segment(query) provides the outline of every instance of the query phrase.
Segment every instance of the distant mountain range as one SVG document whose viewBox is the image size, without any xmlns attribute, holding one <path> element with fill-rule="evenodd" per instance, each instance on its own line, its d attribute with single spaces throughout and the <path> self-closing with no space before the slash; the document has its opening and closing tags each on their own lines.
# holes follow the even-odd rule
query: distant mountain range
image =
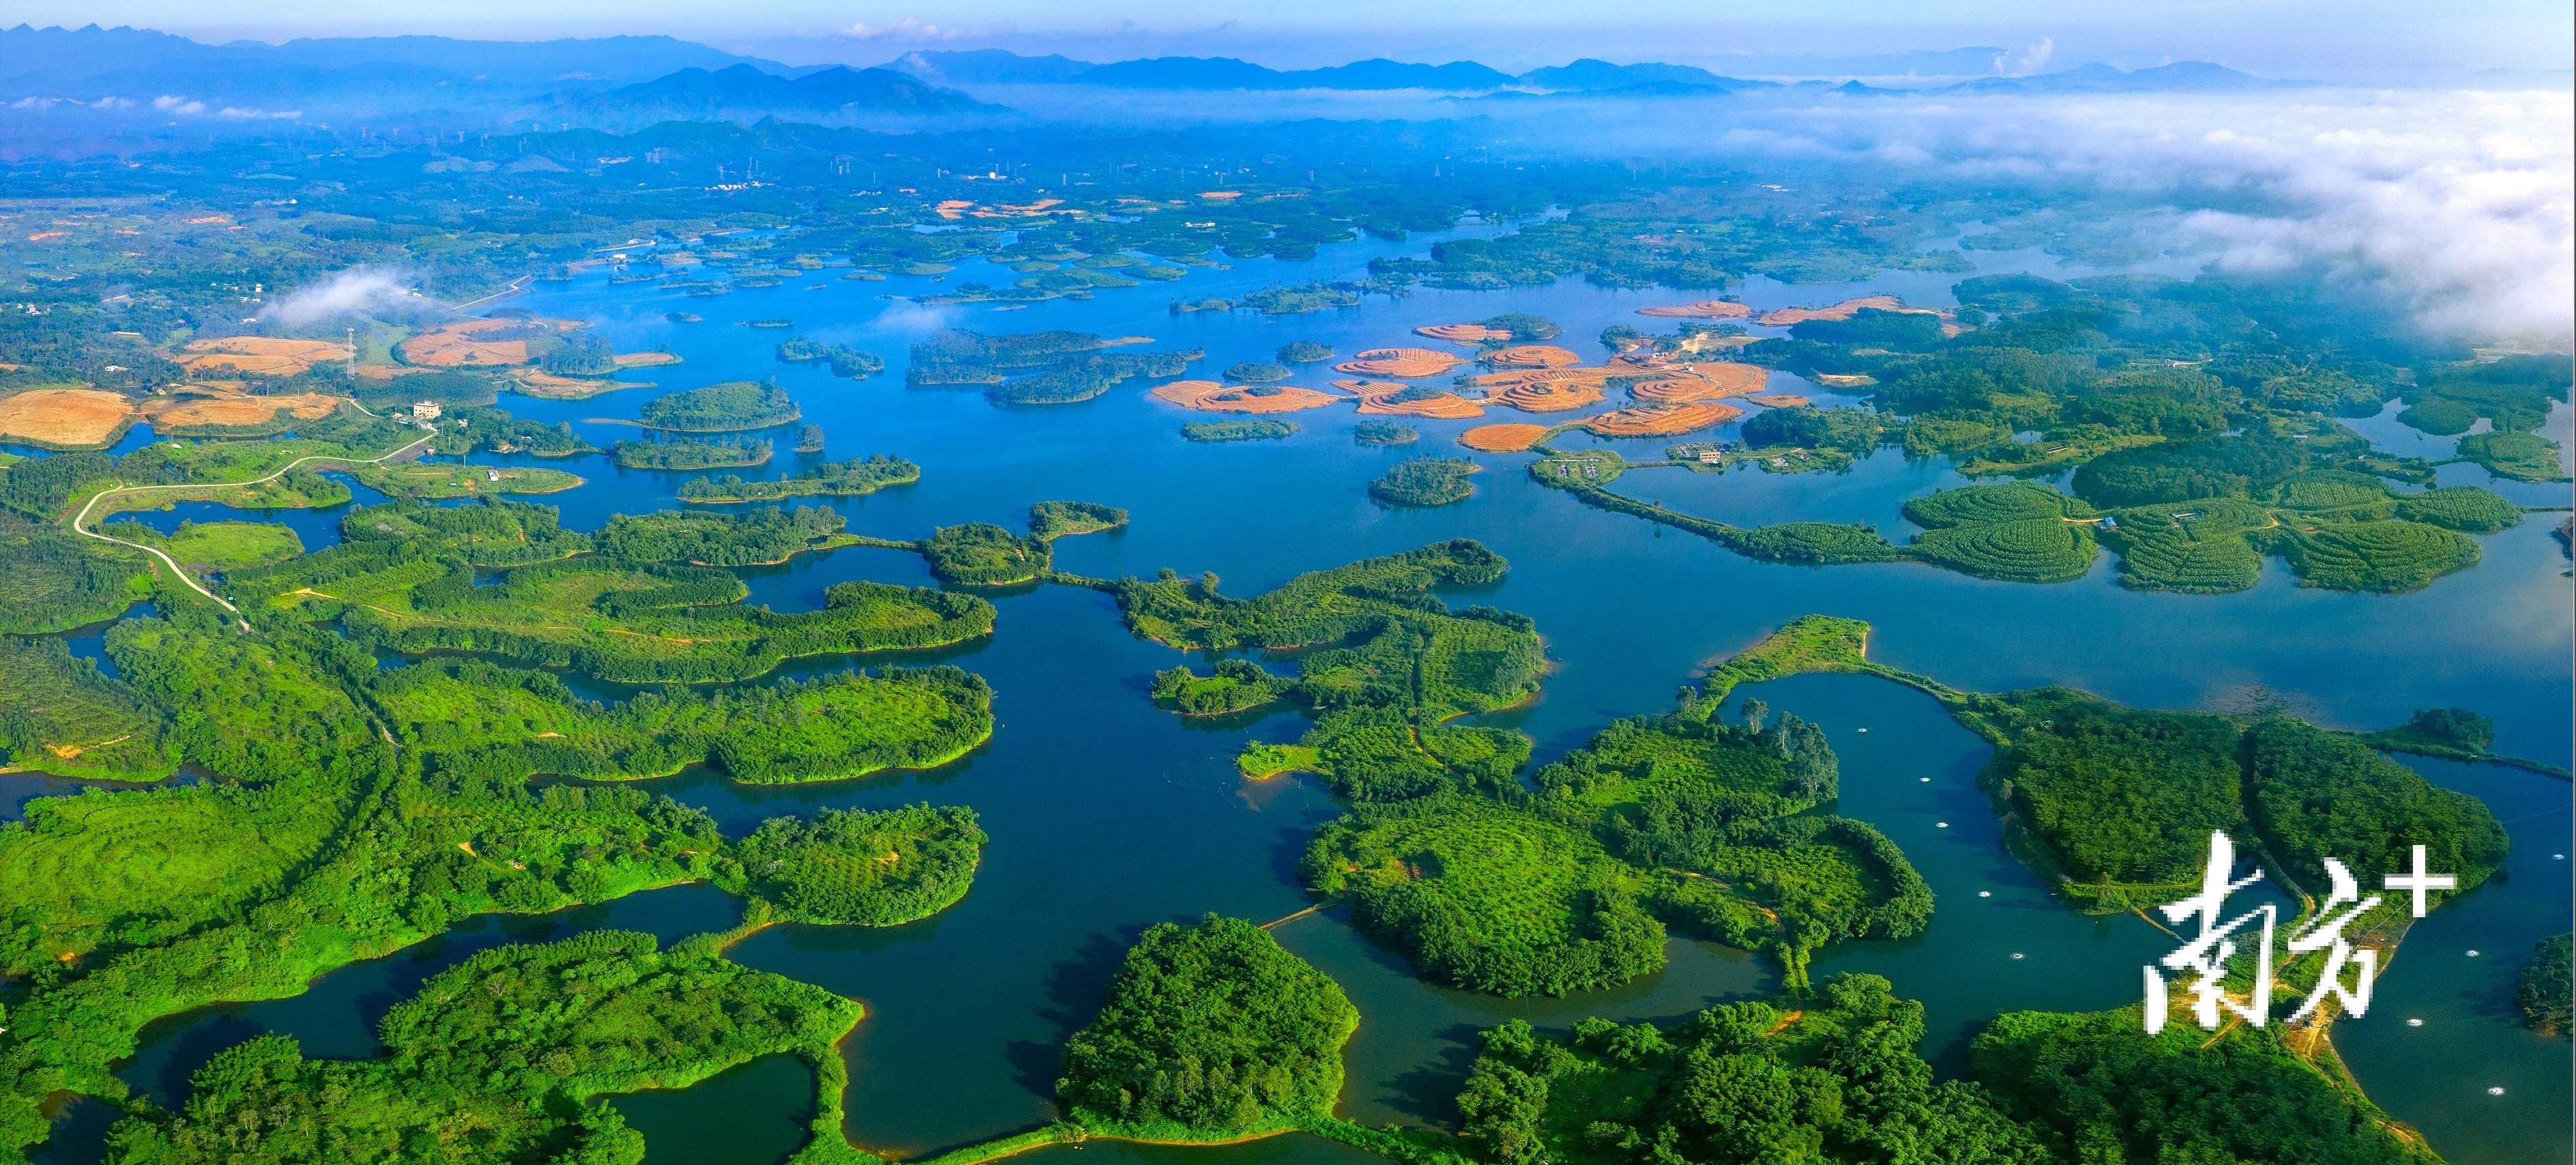
<svg viewBox="0 0 2576 1165">
<path fill-rule="evenodd" d="M 627 129 L 666 120 L 750 122 L 770 118 L 837 126 L 928 128 L 986 123 L 1015 115 L 959 88 L 1041 85 L 1148 91 L 1418 91 L 1471 99 L 1647 99 L 1823 89 L 1854 97 L 1905 92 L 2025 93 L 2230 92 L 2284 84 L 2200 61 L 2125 72 L 2101 64 L 2025 77 L 1986 76 L 1935 86 L 1884 87 L 1890 77 L 1945 81 L 2001 69 L 2008 53 L 1988 47 L 1801 62 L 1843 67 L 1829 76 L 1866 76 L 1883 86 L 1741 79 L 1686 65 L 1579 60 L 1511 75 L 1470 60 L 1431 65 L 1375 58 L 1327 68 L 1281 70 L 1227 57 L 1164 57 L 1101 63 L 990 50 L 908 52 L 879 67 L 791 66 L 658 35 L 507 43 L 421 36 L 204 44 L 171 34 L 128 28 L 37 29 L 24 25 L 0 31 L 0 103 L 28 117 L 75 106 L 98 116 L 157 121 L 188 116 L 336 118 L 394 116 L 445 126 L 541 121 Z"/>
<path fill-rule="evenodd" d="M 837 65 L 790 79 L 744 62 L 717 70 L 689 67 L 649 81 L 602 92 L 567 91 L 517 111 L 517 116 L 598 126 L 647 125 L 664 121 L 753 121 L 769 116 L 821 124 L 1006 112 L 1000 107 L 979 102 L 959 91 L 926 84 L 912 76 L 883 68 L 853 69 Z"/>
<path fill-rule="evenodd" d="M 1660 63 L 1617 64 L 1589 58 L 1512 75 L 1469 61 L 1435 65 L 1372 59 L 1330 68 L 1282 71 L 1234 58 L 1162 57 L 1098 64 L 1058 56 L 1026 57 L 1001 50 L 912 51 L 880 66 L 939 86 L 1070 84 L 1137 90 L 1275 91 L 1305 89 L 1368 91 L 1411 89 L 1448 93 L 1514 92 L 1648 97 L 1689 96 L 1795 88 L 1831 89 L 1854 94 L 1908 92 L 2007 92 L 2050 93 L 2231 91 L 2301 83 L 2271 81 L 2207 62 L 2187 62 L 2127 72 L 2098 63 L 2062 72 L 2020 77 L 1994 76 L 1936 86 L 1896 88 L 1806 82 L 1800 85 L 1725 76 L 1698 67 Z M 1806 64 L 1843 66 L 1831 75 L 1956 77 L 1995 69 L 2007 54 L 2000 49 L 1972 48 L 1945 52 L 1815 60 Z"/>
</svg>

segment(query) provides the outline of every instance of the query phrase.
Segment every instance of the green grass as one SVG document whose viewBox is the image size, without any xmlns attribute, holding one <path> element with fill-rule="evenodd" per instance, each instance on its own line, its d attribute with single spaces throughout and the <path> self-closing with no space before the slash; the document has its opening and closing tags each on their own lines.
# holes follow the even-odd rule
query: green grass
<svg viewBox="0 0 2576 1165">
<path fill-rule="evenodd" d="M 2114 512 L 2101 537 L 2121 553 L 2120 582 L 2134 589 L 2170 590 L 2191 593 L 2221 593 L 2253 587 L 2260 573 L 2262 556 L 2247 539 L 2248 532 L 2266 528 L 2275 520 L 2258 506 L 2232 498 L 2134 508 Z"/>
<path fill-rule="evenodd" d="M 168 714 L 121 682 L 102 674 L 93 662 L 72 655 L 61 639 L 23 640 L 0 638 L 0 750 L 5 750 L 9 768 L 41 771 L 61 776 L 126 781 L 156 781 L 173 773 L 178 764 L 167 736 Z"/>
<path fill-rule="evenodd" d="M 184 566 L 218 573 L 291 560 L 305 552 L 301 539 L 291 527 L 276 523 L 223 521 L 206 523 L 184 522 L 168 536 L 138 522 L 118 522 L 101 528 L 99 532 L 128 541 L 161 548 Z"/>
<path fill-rule="evenodd" d="M 2097 550 L 2091 525 L 2051 517 L 2024 520 L 1996 522 L 1929 531 L 1916 539 L 1910 548 L 1915 557 L 1946 568 L 1981 577 L 2022 582 L 2048 582 L 2079 578 L 2088 570 Z"/>
</svg>

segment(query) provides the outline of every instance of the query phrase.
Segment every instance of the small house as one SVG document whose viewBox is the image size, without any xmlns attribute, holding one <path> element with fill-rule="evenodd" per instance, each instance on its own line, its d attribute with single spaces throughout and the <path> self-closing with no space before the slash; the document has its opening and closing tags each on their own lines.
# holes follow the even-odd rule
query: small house
<svg viewBox="0 0 2576 1165">
<path fill-rule="evenodd" d="M 412 408 L 413 417 L 417 420 L 432 420 L 441 416 L 441 407 L 437 401 L 417 401 Z"/>
</svg>

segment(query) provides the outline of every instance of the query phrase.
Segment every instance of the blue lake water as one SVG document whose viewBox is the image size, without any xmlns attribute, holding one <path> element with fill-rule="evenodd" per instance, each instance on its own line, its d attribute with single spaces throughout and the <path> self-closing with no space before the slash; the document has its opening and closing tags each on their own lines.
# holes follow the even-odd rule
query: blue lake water
<svg viewBox="0 0 2576 1165">
<path fill-rule="evenodd" d="M 1464 454 L 1453 438 L 1479 421 L 1414 421 L 1423 442 L 1396 450 L 1356 446 L 1347 406 L 1293 414 L 1302 430 L 1283 441 L 1196 446 L 1178 436 L 1187 414 L 1129 384 L 1082 405 L 998 410 L 976 393 L 905 389 L 906 346 L 940 326 L 996 332 L 1065 328 L 1207 349 L 1199 376 L 1305 338 L 1352 351 L 1413 342 L 1412 327 L 1529 310 L 1565 325 L 1564 345 L 1597 357 L 1599 330 L 1690 294 L 1604 290 L 1576 282 L 1498 293 L 1432 291 L 1297 317 L 1164 312 L 1166 297 L 1236 296 L 1273 282 L 1358 275 L 1371 255 L 1417 253 L 1432 239 L 1331 245 L 1316 261 L 1195 268 L 1183 281 L 1010 310 L 892 301 L 943 286 L 920 276 L 850 282 L 827 270 L 768 289 L 693 300 L 592 275 L 525 295 L 512 306 L 589 320 L 622 351 L 667 346 L 686 362 L 636 373 L 660 385 L 573 403 L 504 398 L 505 407 L 608 445 L 657 391 L 773 376 L 827 432 L 830 458 L 897 452 L 925 466 L 921 483 L 831 504 L 857 533 L 908 539 L 969 520 L 1018 525 L 1031 501 L 1072 498 L 1127 507 L 1130 527 L 1058 543 L 1059 568 L 1098 577 L 1216 570 L 1228 594 L 1254 595 L 1300 572 L 1461 536 L 1483 540 L 1514 564 L 1506 581 L 1453 596 L 1534 616 L 1556 666 L 1537 701 L 1485 720 L 1529 731 L 1544 763 L 1616 717 L 1668 708 L 1677 685 L 1793 617 L 1816 612 L 1871 620 L 1876 658 L 1972 690 L 2068 684 L 2135 706 L 2225 709 L 2269 699 L 2333 728 L 2384 728 L 2427 706 L 2469 706 L 2497 719 L 2499 751 L 2569 764 L 2572 625 L 2565 560 L 2542 519 L 2482 540 L 2483 562 L 2408 596 L 2345 595 L 2302 588 L 2274 561 L 2253 590 L 2220 597 L 2120 589 L 2108 554 L 2085 578 L 2047 587 L 1984 581 L 1908 563 L 1819 569 L 1752 563 L 1702 539 L 1585 507 L 1527 479 L 1527 455 Z M 845 1132 L 857 1145 L 910 1156 L 1046 1123 L 1063 1039 L 1089 1019 L 1122 951 L 1143 927 L 1214 911 L 1268 922 L 1306 907 L 1295 859 L 1336 805 L 1311 781 L 1244 782 L 1229 760 L 1246 738 L 1293 739 L 1299 716 L 1208 729 L 1155 710 L 1149 676 L 1180 656 L 1127 634 L 1106 595 L 1046 587 L 999 597 L 996 634 L 937 654 L 992 681 L 999 724 L 990 745 L 938 771 L 787 788 L 735 786 L 701 770 L 650 783 L 742 832 L 775 815 L 920 802 L 974 806 L 992 839 L 972 893 L 941 916 L 893 929 L 775 926 L 742 942 L 733 957 L 858 998 L 870 1013 L 844 1047 L 852 1078 Z M 2138 919 L 2075 916 L 2007 853 L 1973 779 L 1989 750 L 1917 692 L 1873 679 L 1813 675 L 1744 689 L 1826 727 L 1843 761 L 1842 813 L 1873 822 L 1904 848 L 1939 896 L 1933 927 L 1915 940 L 1831 947 L 1814 970 L 1883 973 L 1929 1010 L 1925 1055 L 1955 1074 L 1966 1039 L 1999 1011 L 2123 1006 L 2165 938 Z M 2510 874 L 2423 923 L 2383 979 L 2381 1003 L 2334 1036 L 2372 1096 L 2462 1164 L 2566 1158 L 2566 1043 L 2537 1042 L 2494 1008 L 2532 939 L 2568 926 L 2567 872 L 2542 850 L 2566 851 L 2568 785 L 2511 769 L 2425 765 L 2435 778 L 2485 797 L 2516 835 Z M 1362 1011 L 1341 1112 L 1350 1119 L 1446 1127 L 1479 1030 L 1511 1016 L 1558 1028 L 1589 1015 L 1671 1021 L 1717 1001 L 1776 993 L 1775 967 L 1719 945 L 1676 939 L 1668 968 L 1619 989 L 1511 1002 L 1430 986 L 1329 911 L 1281 926 L 1278 938 L 1339 980 Z M 373 1018 L 434 969 L 529 922 L 484 920 L 417 950 L 331 974 L 299 999 L 222 1009 L 158 1026 L 125 1078 L 168 1096 L 212 1050 L 264 1028 L 297 1032 L 313 1055 L 371 1055 Z M 1869 521 L 1902 540 L 1904 499 L 1962 481 L 1943 460 L 1909 461 L 1890 449 L 1837 476 L 1639 470 L 1622 490 L 1729 522 Z M 619 1100 L 663 1160 L 774 1161 L 812 1099 L 801 1065 L 756 1063 L 694 1089 Z M 840 580 L 929 583 L 916 555 L 850 548 L 746 573 L 756 603 L 800 610 Z M 599 456 L 547 462 L 585 476 L 585 487 L 546 498 L 573 528 L 673 506 L 682 474 L 623 471 Z M 1392 462 L 1422 451 L 1470 456 L 1484 468 L 1471 501 L 1430 511 L 1381 507 L 1363 486 Z M 658 891 L 613 904 L 600 922 L 672 936 L 731 925 L 723 895 L 701 888 Z M 879 352 L 888 374 L 859 382 L 772 358 L 780 333 L 739 320 L 793 316 L 797 334 Z M 1911 273 L 1822 288 L 1753 280 L 1742 297 L 1762 309 L 1884 291 L 1939 305 L 1956 277 Z M 1044 1151 L 1200 1161 L 1344 1160 L 1350 1150 L 1302 1136 L 1217 1150 L 1106 1146 Z M 2411 455 L 2447 456 L 2447 438 L 2403 446 L 2411 431 L 2377 417 L 2355 425 Z M 1983 268 L 2072 275 L 2036 253 L 1984 253 Z M 2495 484 L 2524 504 L 2567 504 L 2568 487 Z M 278 514 L 314 548 L 335 516 Z M 2476 943 L 2484 960 L 2462 975 L 2441 950 Z M 1010 273 L 969 262 L 947 278 L 998 282 Z M 847 668 L 838 658 L 791 664 L 782 675 Z M 2475 467 L 2450 466 L 2443 480 L 2490 484 Z M 0 778 L 0 810 L 21 790 L 34 778 Z M 2548 431 L 2568 444 L 2570 411 L 2559 408 Z M 1615 443 L 1650 459 L 1663 441 Z M 2392 1036 L 2389 1016 L 2429 1019 Z M 1291 384 L 1337 375 L 1306 365 Z"/>
</svg>

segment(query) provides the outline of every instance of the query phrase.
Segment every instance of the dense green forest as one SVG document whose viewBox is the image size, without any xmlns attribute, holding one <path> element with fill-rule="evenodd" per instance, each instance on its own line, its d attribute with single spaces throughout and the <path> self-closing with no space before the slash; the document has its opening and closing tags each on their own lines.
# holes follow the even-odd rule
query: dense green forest
<svg viewBox="0 0 2576 1165">
<path fill-rule="evenodd" d="M 682 483 L 678 496 L 685 502 L 708 504 L 781 501 L 796 497 L 819 496 L 863 496 L 891 486 L 918 483 L 922 469 L 908 459 L 884 454 L 808 466 L 785 478 L 772 481 L 747 481 L 737 475 L 696 477 Z"/>
<path fill-rule="evenodd" d="M 1543 1035 L 1519 1019 L 1484 1032 L 1482 1051 L 1458 1101 L 1467 1139 L 1481 1158 L 1505 1165 L 1571 1161 L 1649 1165 L 1927 1161 L 2038 1165 L 2056 1160 L 2033 1128 L 2008 1114 L 1992 1093 L 1974 1083 L 1940 1082 L 1916 1051 L 1923 1034 L 1922 1005 L 1894 996 L 1888 981 L 1875 975 L 1846 975 L 1830 980 L 1812 995 L 1776 1003 L 1754 1000 L 1711 1007 L 1668 1029 L 1587 1018 L 1566 1037 Z"/>
<path fill-rule="evenodd" d="M 1070 1040 L 1056 1092 L 1072 1121 L 1104 1131 L 1151 1137 L 1175 1134 L 1184 1139 L 1273 1131 L 1306 1116 L 1329 1116 L 1343 1084 L 1341 1049 L 1361 1019 L 1339 986 L 1250 922 L 1210 915 L 1191 928 L 1164 922 L 1145 931 L 1125 957 L 1097 1017 Z"/>
<path fill-rule="evenodd" d="M 1271 418 L 1251 418 L 1204 422 L 1185 422 L 1180 431 L 1184 439 L 1196 443 L 1217 443 L 1241 441 L 1283 439 L 1301 430 L 1299 423 Z"/>
<path fill-rule="evenodd" d="M 860 380 L 884 371 L 884 360 L 871 353 L 847 346 L 829 344 L 797 336 L 780 344 L 775 349 L 777 359 L 790 363 L 824 362 L 836 376 Z"/>
<path fill-rule="evenodd" d="M 1058 538 L 1113 529 L 1126 525 L 1126 510 L 1094 503 L 1054 501 L 1033 504 L 1029 514 L 1030 534 L 1019 536 L 989 522 L 939 528 L 918 546 L 934 574 L 946 583 L 974 586 L 1006 586 L 1034 582 L 1051 571 L 1053 542 Z"/>
<path fill-rule="evenodd" d="M 993 336 L 961 330 L 944 330 L 912 348 L 906 375 L 910 387 L 978 387 L 996 404 L 1060 404 L 1092 399 L 1132 377 L 1165 378 L 1180 375 L 1189 363 L 1204 356 L 1199 349 L 1126 353 L 1105 351 L 1113 345 L 1129 341 L 1112 341 L 1093 334 L 1059 331 Z"/>
<path fill-rule="evenodd" d="M 766 439 L 743 437 L 714 440 L 688 438 L 621 440 L 612 443 L 612 457 L 619 468 L 673 471 L 752 467 L 766 464 L 773 455 L 772 443 Z"/>
<path fill-rule="evenodd" d="M 707 682 L 755 678 L 790 657 L 937 646 L 989 633 L 993 608 L 981 599 L 929 589 L 850 581 L 826 588 L 822 609 L 789 615 L 740 605 L 746 586 L 727 569 L 658 561 L 665 556 L 708 554 L 723 562 L 784 558 L 841 522 L 829 510 L 757 511 L 740 515 L 669 513 L 610 523 L 589 554 L 593 540 L 576 535 L 553 542 L 553 554 L 529 551 L 559 533 L 551 509 L 487 504 L 427 527 L 423 511 L 399 528 L 361 509 L 344 521 L 347 543 L 283 564 L 229 575 L 235 595 L 337 621 L 356 642 L 408 652 L 470 650 L 537 666 L 570 668 L 602 679 L 629 682 Z M 491 585 L 477 585 L 479 570 L 505 567 Z"/>
<path fill-rule="evenodd" d="M 969 888 L 986 839 L 971 808 L 918 805 L 883 811 L 820 810 L 813 818 L 773 817 L 735 847 L 751 892 L 773 904 L 790 920 L 831 925 L 891 926 L 928 917 L 962 900 Z"/>
<path fill-rule="evenodd" d="M 1995 1019 L 1970 1047 L 1971 1077 L 2060 1161 L 2295 1161 L 2329 1165 L 2421 1165 L 2440 1160 L 2418 1140 L 2398 1134 L 2369 1102 L 2348 1091 L 2287 1046 L 2281 1028 L 2235 1025 L 2214 1038 L 2190 1024 L 2176 1024 L 2151 1037 L 2134 1007 L 2094 1014 L 2008 1013 Z"/>
<path fill-rule="evenodd" d="M 1463 458 L 1433 457 L 1413 457 L 1400 462 L 1368 484 L 1369 495 L 1388 504 L 1416 507 L 1434 507 L 1466 500 L 1474 492 L 1469 477 L 1479 469 L 1474 462 Z"/>
<path fill-rule="evenodd" d="M 110 1160 L 121 1165 L 439 1159 L 634 1162 L 644 1154 L 643 1140 L 601 1098 L 649 1088 L 680 1088 L 762 1056 L 796 1053 L 823 1057 L 861 1019 L 862 1007 L 825 990 L 727 962 L 714 935 L 659 951 L 649 935 L 604 930 L 544 946 L 508 946 L 486 951 L 428 980 L 414 998 L 392 1008 L 380 1024 L 386 1055 L 367 1061 L 307 1060 L 292 1037 L 265 1035 L 220 1053 L 197 1072 L 185 1110 L 171 1114 L 141 1101 L 110 1133 Z"/>
<path fill-rule="evenodd" d="M 665 395 L 644 402 L 639 413 L 645 427 L 681 432 L 700 433 L 732 432 L 773 427 L 798 420 L 802 412 L 782 388 L 748 381 L 733 381 Z"/>
<path fill-rule="evenodd" d="M 1365 446 L 1393 446 L 1411 444 L 1419 440 L 1420 431 L 1412 426 L 1393 422 L 1373 421 L 1363 421 L 1353 427 L 1354 443 Z"/>
<path fill-rule="evenodd" d="M 178 762 L 165 735 L 170 727 L 169 713 L 119 680 L 104 675 L 93 661 L 73 656 L 60 638 L 28 640 L 0 638 L 0 714 L 0 745 L 9 766 L 68 776 L 130 781 L 155 781 L 174 773 Z"/>
<path fill-rule="evenodd" d="M 1977 715 L 2005 741 L 1980 780 L 2067 880 L 2065 892 L 2086 910 L 2121 911 L 2182 896 L 2200 877 L 2212 830 L 2262 844 L 2300 885 L 2325 885 L 2324 858 L 2335 858 L 2357 871 L 2397 869 L 2410 846 L 2424 843 L 2436 868 L 2457 873 L 2460 892 L 2476 887 L 2501 866 L 2508 844 L 2504 830 L 2477 798 L 2439 788 L 2359 741 L 2290 719 L 2126 709 L 2065 689 L 2041 689 L 1981 699 Z"/>
<path fill-rule="evenodd" d="M 2576 1004 L 2576 988 L 2571 985 L 2571 938 L 2571 934 L 2561 934 L 2536 943 L 2526 967 L 2517 976 L 2515 1002 L 2528 1027 L 2545 1035 L 2566 1034 L 2571 1026 L 2571 1007 Z"/>
</svg>

